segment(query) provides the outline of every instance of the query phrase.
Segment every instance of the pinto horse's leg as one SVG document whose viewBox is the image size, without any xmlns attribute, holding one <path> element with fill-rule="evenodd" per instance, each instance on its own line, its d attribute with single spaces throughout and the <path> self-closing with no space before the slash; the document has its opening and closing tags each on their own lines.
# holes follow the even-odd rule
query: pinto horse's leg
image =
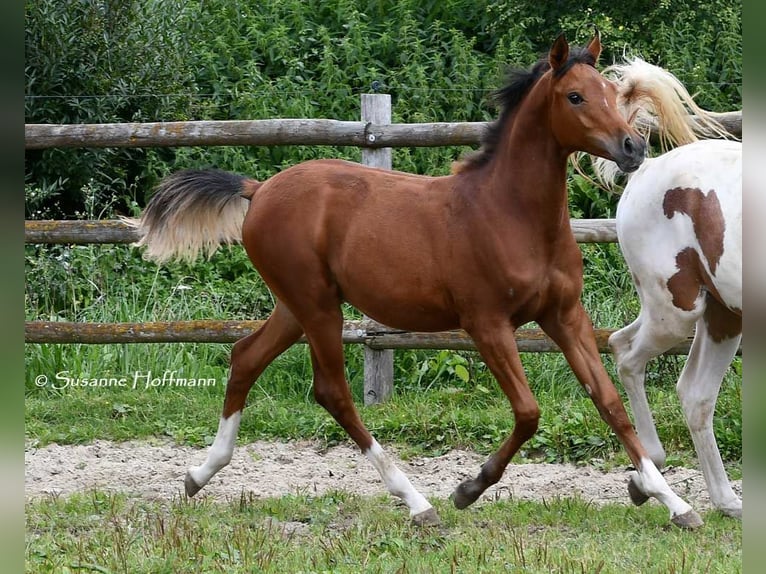
<svg viewBox="0 0 766 574">
<path fill-rule="evenodd" d="M 679 314 L 675 308 L 661 308 L 658 312 L 668 311 L 656 318 L 647 304 L 634 322 L 612 334 L 609 339 L 609 344 L 613 352 L 619 376 L 628 396 L 639 437 L 655 465 L 661 468 L 665 465 L 666 455 L 658 435 L 651 411 L 647 399 L 645 387 L 646 366 L 649 361 L 685 339 L 694 322 L 694 317 L 682 323 L 676 320 Z"/>
<path fill-rule="evenodd" d="M 715 342 L 710 336 L 706 322 L 702 319 L 697 322 L 696 334 L 685 366 L 677 384 L 677 390 L 708 489 L 712 504 L 724 514 L 738 518 L 742 518 L 742 502 L 732 489 L 723 465 L 713 430 L 713 418 L 718 395 L 724 375 L 736 353 L 741 339 L 741 335 Z"/>
<path fill-rule="evenodd" d="M 540 413 L 538 405 L 529 387 L 518 352 L 513 328 L 507 320 L 485 324 L 478 328 L 467 328 L 480 354 L 510 402 L 514 415 L 514 427 L 510 436 L 501 446 L 482 466 L 478 475 L 461 483 L 452 494 L 452 500 L 457 508 L 462 509 L 475 502 L 488 487 L 498 482 L 511 459 L 519 449 L 537 430 Z"/>
<path fill-rule="evenodd" d="M 230 373 L 226 389 L 223 411 L 216 436 L 210 448 L 205 462 L 199 467 L 193 467 L 188 470 L 185 480 L 185 491 L 188 496 L 192 496 L 208 483 L 214 474 L 229 463 L 233 453 L 243 408 L 249 391 L 257 378 L 274 359 L 298 340 L 304 331 L 287 308 L 278 301 L 273 313 L 259 330 L 237 341 L 232 349 Z"/>
<path fill-rule="evenodd" d="M 341 334 L 343 318 L 339 306 L 325 312 L 313 313 L 310 321 L 302 321 L 310 347 L 314 376 L 314 395 L 317 402 L 329 412 L 354 441 L 377 470 L 390 493 L 404 501 L 408 507 L 413 523 L 419 526 L 439 524 L 439 519 L 435 510 L 423 495 L 414 488 L 407 477 L 386 454 L 364 425 L 355 406 L 345 375 L 344 357 Z"/>
<path fill-rule="evenodd" d="M 690 505 L 673 492 L 639 440 L 617 391 L 602 363 L 596 343 L 592 323 L 579 301 L 569 309 L 558 308 L 551 314 L 538 320 L 541 327 L 559 346 L 578 379 L 593 401 L 601 416 L 616 434 L 637 470 L 631 478 L 629 489 L 632 499 L 639 504 L 646 500 L 641 495 L 655 497 L 669 509 L 672 522 L 681 528 L 695 528 L 702 525 L 702 520 Z"/>
</svg>

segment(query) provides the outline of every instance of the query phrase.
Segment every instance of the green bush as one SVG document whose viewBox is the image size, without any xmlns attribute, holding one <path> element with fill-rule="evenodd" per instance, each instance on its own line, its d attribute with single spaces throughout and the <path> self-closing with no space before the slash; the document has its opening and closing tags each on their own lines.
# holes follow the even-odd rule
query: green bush
<svg viewBox="0 0 766 574">
<path fill-rule="evenodd" d="M 488 120 L 496 113 L 486 105 L 489 93 L 500 85 L 504 65 L 530 66 L 562 30 L 576 44 L 589 39 L 593 23 L 601 29 L 605 49 L 601 62 L 610 63 L 626 52 L 638 54 L 673 71 L 697 96 L 702 105 L 721 112 L 741 107 L 741 2 L 670 0 L 650 4 L 633 0 L 623 3 L 562 1 L 554 3 L 523 1 L 470 2 L 466 0 L 363 2 L 347 0 L 290 0 L 235 4 L 225 0 L 84 2 L 26 1 L 26 123 L 84 123 L 277 118 L 288 117 L 358 119 L 360 93 L 369 91 L 374 80 L 392 97 L 394 122 Z M 264 178 L 287 166 L 315 157 L 359 158 L 359 149 L 296 146 L 288 147 L 230 147 L 163 149 L 54 149 L 26 152 L 27 217 L 85 217 L 87 197 L 95 197 L 95 211 L 102 215 L 113 209 L 126 214 L 145 202 L 148 191 L 164 173 L 183 167 L 212 165 Z M 443 174 L 464 149 L 456 148 L 396 150 L 393 167 L 418 173 Z"/>
</svg>

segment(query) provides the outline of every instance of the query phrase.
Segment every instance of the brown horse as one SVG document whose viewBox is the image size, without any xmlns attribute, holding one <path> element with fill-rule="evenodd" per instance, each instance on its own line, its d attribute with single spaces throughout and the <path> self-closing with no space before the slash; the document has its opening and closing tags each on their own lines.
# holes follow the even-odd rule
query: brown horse
<svg viewBox="0 0 766 574">
<path fill-rule="evenodd" d="M 558 345 L 603 418 L 619 437 L 636 469 L 628 486 L 634 500 L 654 496 L 668 507 L 673 522 L 685 528 L 702 524 L 698 515 L 670 489 L 640 443 L 613 384 L 602 365 L 590 321 L 581 304 L 582 258 L 570 228 L 566 183 L 568 156 L 579 150 L 616 161 L 623 171 L 635 171 L 645 158 L 646 144 L 618 112 L 615 87 L 594 68 L 602 47 L 597 33 L 585 49 L 571 49 L 562 35 L 556 40 L 547 56 L 528 71 L 516 71 L 498 95 L 504 110 L 487 134 L 483 149 L 458 166 L 453 176 L 427 177 L 370 168 L 344 161 L 316 160 L 296 165 L 263 182 L 215 170 L 178 172 L 165 179 L 136 224 L 150 259 L 192 258 L 240 238 L 249 256 L 278 302 L 263 328 L 235 343 L 219 431 L 203 465 L 189 469 L 184 486 L 191 497 L 230 461 L 247 393 L 268 364 L 305 334 L 312 358 L 315 399 L 337 420 L 379 472 L 388 490 L 405 501 L 415 524 L 437 523 L 435 509 L 388 457 L 362 423 L 345 380 L 341 304 L 345 300 L 380 323 L 412 331 L 466 330 L 512 405 L 515 423 L 513 432 L 475 477 L 460 484 L 451 498 L 458 508 L 467 507 L 500 478 L 512 457 L 537 430 L 540 411 L 527 383 L 516 345 L 515 329 L 535 320 Z"/>
</svg>

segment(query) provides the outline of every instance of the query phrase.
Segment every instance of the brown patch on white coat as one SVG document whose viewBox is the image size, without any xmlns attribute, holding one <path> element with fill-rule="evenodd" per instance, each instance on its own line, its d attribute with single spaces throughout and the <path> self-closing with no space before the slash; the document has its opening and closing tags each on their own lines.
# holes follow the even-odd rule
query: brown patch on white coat
<svg viewBox="0 0 766 574">
<path fill-rule="evenodd" d="M 717 342 L 737 336 L 741 333 L 741 310 L 728 308 L 723 301 L 709 274 L 714 274 L 724 250 L 725 221 L 716 192 L 711 189 L 706 195 L 699 188 L 689 188 L 677 187 L 667 191 L 663 201 L 663 210 L 666 217 L 671 220 L 678 212 L 690 217 L 702 254 L 693 247 L 688 247 L 679 252 L 676 257 L 678 272 L 668 279 L 667 286 L 673 298 L 673 304 L 678 308 L 689 311 L 694 309 L 703 289 L 706 290 L 704 320 L 707 325 L 712 339 Z M 706 260 L 710 273 L 706 268 L 704 262 Z"/>
</svg>

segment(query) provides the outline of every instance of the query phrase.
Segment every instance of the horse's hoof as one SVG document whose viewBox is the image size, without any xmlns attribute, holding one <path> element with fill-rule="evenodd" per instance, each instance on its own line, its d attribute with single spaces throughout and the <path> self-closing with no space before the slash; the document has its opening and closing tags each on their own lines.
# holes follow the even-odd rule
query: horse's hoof
<svg viewBox="0 0 766 574">
<path fill-rule="evenodd" d="M 628 484 L 628 492 L 631 500 L 634 505 L 640 506 L 646 502 L 649 498 L 637 485 L 634 481 L 632 476 Z"/>
<path fill-rule="evenodd" d="M 450 497 L 455 507 L 462 510 L 470 505 L 477 500 L 483 491 L 476 483 L 475 480 L 467 480 L 459 484 Z"/>
<path fill-rule="evenodd" d="M 185 492 L 188 497 L 193 497 L 202 487 L 197 484 L 194 480 L 189 472 L 187 472 L 184 482 Z"/>
<path fill-rule="evenodd" d="M 673 524 L 680 528 L 691 530 L 695 529 L 703 525 L 703 521 L 699 515 L 693 509 L 683 514 L 674 516 L 671 520 Z"/>
<path fill-rule="evenodd" d="M 741 506 L 737 507 L 718 508 L 719 511 L 726 516 L 737 519 L 742 519 L 742 507 Z"/>
<path fill-rule="evenodd" d="M 411 520 L 413 524 L 418 527 L 437 526 L 440 524 L 440 519 L 435 509 L 432 507 L 413 516 Z"/>
</svg>

